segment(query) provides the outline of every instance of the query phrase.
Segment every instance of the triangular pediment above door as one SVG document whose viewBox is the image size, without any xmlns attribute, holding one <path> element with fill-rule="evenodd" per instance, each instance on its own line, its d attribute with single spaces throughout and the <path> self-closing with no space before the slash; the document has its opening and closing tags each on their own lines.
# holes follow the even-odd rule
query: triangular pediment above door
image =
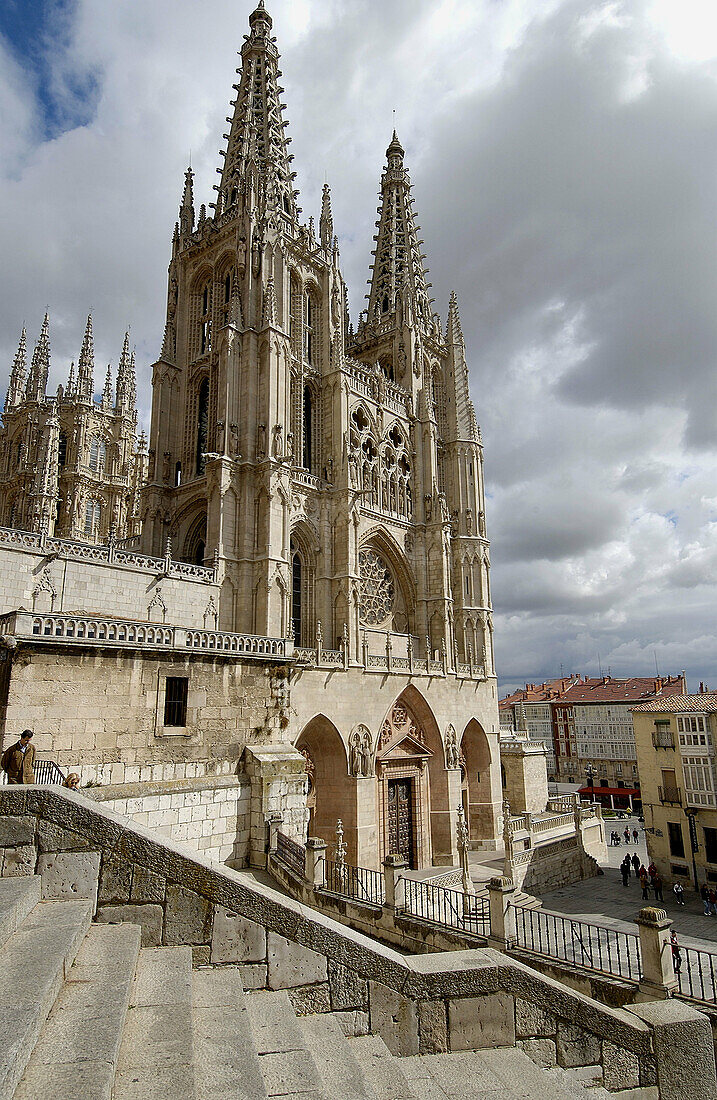
<svg viewBox="0 0 717 1100">
<path fill-rule="evenodd" d="M 420 741 L 409 734 L 398 735 L 396 740 L 382 751 L 379 755 L 379 761 L 402 759 L 429 759 L 433 754 Z"/>
</svg>

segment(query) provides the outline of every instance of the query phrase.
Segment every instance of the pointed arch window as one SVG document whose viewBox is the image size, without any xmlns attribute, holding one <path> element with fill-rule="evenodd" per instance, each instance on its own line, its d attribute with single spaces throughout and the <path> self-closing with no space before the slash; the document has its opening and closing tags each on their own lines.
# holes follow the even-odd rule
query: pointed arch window
<svg viewBox="0 0 717 1100">
<path fill-rule="evenodd" d="M 208 280 L 204 285 L 200 293 L 199 343 L 200 349 L 200 354 L 204 354 L 211 350 L 211 288 Z"/>
<path fill-rule="evenodd" d="M 101 437 L 95 436 L 90 443 L 89 468 L 94 472 L 98 472 L 105 466 L 106 452 L 106 446 L 105 442 Z"/>
<path fill-rule="evenodd" d="M 209 388 L 209 382 L 206 377 L 201 383 L 198 391 L 197 406 L 196 462 L 196 471 L 198 476 L 203 475 L 205 471 L 208 430 Z"/>
<path fill-rule="evenodd" d="M 304 296 L 303 337 L 304 360 L 309 365 L 314 365 L 316 348 L 316 330 L 317 312 L 314 300 L 310 292 L 306 292 Z"/>
<path fill-rule="evenodd" d="M 101 514 L 101 505 L 99 501 L 90 498 L 86 503 L 85 509 L 84 536 L 95 538 L 99 537 Z"/>
<path fill-rule="evenodd" d="M 303 397 L 303 434 L 302 463 L 303 467 L 313 472 L 313 397 L 310 386 L 305 386 Z"/>
<path fill-rule="evenodd" d="M 302 576 L 303 570 L 301 556 L 292 539 L 290 544 L 292 565 L 291 616 L 294 640 L 296 645 L 302 645 Z"/>
</svg>

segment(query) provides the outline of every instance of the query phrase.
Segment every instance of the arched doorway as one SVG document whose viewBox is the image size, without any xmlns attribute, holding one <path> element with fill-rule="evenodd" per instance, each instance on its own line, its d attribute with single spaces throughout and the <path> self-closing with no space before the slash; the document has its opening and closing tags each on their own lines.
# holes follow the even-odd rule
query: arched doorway
<svg viewBox="0 0 717 1100">
<path fill-rule="evenodd" d="M 323 839 L 327 845 L 327 856 L 332 860 L 335 856 L 336 830 L 337 818 L 343 822 L 348 862 L 356 863 L 356 829 L 357 825 L 356 802 L 356 782 L 348 773 L 348 762 L 343 742 L 335 726 L 328 718 L 320 714 L 313 718 L 304 728 L 296 743 L 296 748 L 307 759 L 307 805 L 310 814 L 309 825 L 309 835 Z"/>
<path fill-rule="evenodd" d="M 462 784 L 462 799 L 471 848 L 481 848 L 485 842 L 492 842 L 495 834 L 495 811 L 491 777 L 491 753 L 487 737 L 480 723 L 475 719 L 471 719 L 467 725 L 462 737 L 460 747 L 460 760 Z"/>
</svg>

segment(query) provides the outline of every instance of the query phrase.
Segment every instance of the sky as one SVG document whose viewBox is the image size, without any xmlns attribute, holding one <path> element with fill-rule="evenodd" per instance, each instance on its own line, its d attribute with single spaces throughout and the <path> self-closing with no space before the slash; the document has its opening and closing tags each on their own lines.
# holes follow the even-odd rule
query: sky
<svg viewBox="0 0 717 1100">
<path fill-rule="evenodd" d="M 687 671 L 689 689 L 717 683 L 717 9 L 712 0 L 294 0 L 267 0 L 282 57 L 282 82 L 304 216 L 318 219 L 322 184 L 328 180 L 354 323 L 366 289 L 378 183 L 394 124 L 405 148 L 437 307 L 445 318 L 450 290 L 458 294 L 477 415 L 483 432 L 497 668 L 502 691 L 566 672 L 623 676 Z M 6 378 L 25 322 L 32 347 L 47 307 L 51 316 L 53 389 L 78 355 L 87 312 L 93 311 L 98 389 L 109 360 L 115 369 L 127 325 L 137 354 L 140 419 L 148 427 L 151 364 L 159 353 L 165 313 L 166 271 L 184 171 L 191 159 L 197 204 L 211 201 L 239 51 L 253 4 L 230 0 L 5 0 L 0 8 L 0 192 L 4 261 L 0 266 L 0 356 Z"/>
</svg>

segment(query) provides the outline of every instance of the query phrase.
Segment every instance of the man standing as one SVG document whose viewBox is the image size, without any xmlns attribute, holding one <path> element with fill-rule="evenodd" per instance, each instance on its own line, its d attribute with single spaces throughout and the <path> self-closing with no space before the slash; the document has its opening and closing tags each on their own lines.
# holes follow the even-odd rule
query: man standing
<svg viewBox="0 0 717 1100">
<path fill-rule="evenodd" d="M 3 754 L 1 764 L 7 775 L 9 784 L 31 784 L 35 783 L 34 766 L 35 749 L 31 742 L 33 731 L 26 728 L 21 735 L 20 740 L 6 750 Z"/>
</svg>

